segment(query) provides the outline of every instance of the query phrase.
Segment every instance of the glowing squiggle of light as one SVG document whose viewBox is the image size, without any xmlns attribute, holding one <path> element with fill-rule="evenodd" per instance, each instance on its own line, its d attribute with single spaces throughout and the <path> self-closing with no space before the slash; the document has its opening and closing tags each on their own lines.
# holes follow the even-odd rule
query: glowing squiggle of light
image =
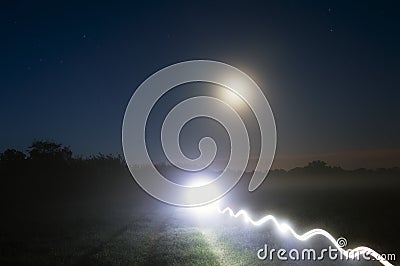
<svg viewBox="0 0 400 266">
<path fill-rule="evenodd" d="M 301 235 L 297 233 L 288 225 L 284 223 L 279 223 L 275 217 L 271 215 L 267 215 L 258 220 L 253 220 L 245 210 L 239 210 L 236 214 L 232 209 L 228 207 L 222 210 L 218 206 L 217 208 L 218 212 L 222 214 L 229 213 L 230 216 L 236 218 L 243 216 L 246 222 L 249 222 L 255 226 L 259 226 L 270 221 L 272 221 L 280 231 L 284 233 L 289 232 L 297 239 L 301 241 L 306 241 L 315 236 L 321 235 L 328 239 L 338 250 L 340 252 L 347 258 L 353 259 L 357 257 L 355 254 L 361 255 L 366 254 L 372 257 L 378 261 L 383 265 L 388 266 L 394 266 L 381 256 L 381 255 L 371 248 L 362 246 L 351 249 L 345 250 L 338 244 L 336 240 L 331 234 L 326 231 L 322 229 L 313 229 Z"/>
</svg>

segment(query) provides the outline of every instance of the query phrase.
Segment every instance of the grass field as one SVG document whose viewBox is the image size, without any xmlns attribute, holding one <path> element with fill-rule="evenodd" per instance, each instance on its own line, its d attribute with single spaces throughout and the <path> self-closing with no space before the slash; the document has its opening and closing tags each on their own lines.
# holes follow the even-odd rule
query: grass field
<svg viewBox="0 0 400 266">
<path fill-rule="evenodd" d="M 2 211 L 0 241 L 0 265 L 322 265 L 381 265 L 376 262 L 358 261 L 283 261 L 257 258 L 257 251 L 266 244 L 271 248 L 299 249 L 312 248 L 319 250 L 328 247 L 330 243 L 322 237 L 304 243 L 296 240 L 292 237 L 281 233 L 271 224 L 255 227 L 241 220 L 222 215 L 216 211 L 202 212 L 193 209 L 173 207 L 153 199 L 147 195 L 128 177 L 120 187 L 108 185 L 100 188 L 84 187 L 84 191 L 79 194 L 64 192 L 70 197 L 56 197 L 56 190 L 49 194 L 32 194 L 32 198 L 26 194 L 18 200 L 17 194 L 11 193 L 1 201 Z M 290 179 L 280 179 L 275 181 L 272 177 L 255 193 L 248 193 L 247 188 L 248 183 L 245 179 L 219 203 L 221 207 L 229 206 L 236 211 L 244 207 L 256 219 L 268 214 L 273 214 L 283 222 L 287 222 L 300 233 L 316 228 L 324 228 L 336 237 L 343 236 L 347 238 L 350 248 L 362 245 L 369 246 L 379 252 L 394 253 L 398 256 L 399 239 L 397 203 L 399 199 L 397 180 L 391 184 L 369 184 L 359 187 L 360 182 L 337 182 L 345 185 L 341 187 L 326 185 L 329 189 L 318 186 L 317 181 L 309 180 L 302 186 Z"/>
<path fill-rule="evenodd" d="M 212 211 L 200 212 L 196 210 L 177 208 L 150 200 L 146 204 L 140 203 L 147 208 L 130 207 L 115 209 L 107 208 L 106 212 L 88 208 L 83 212 L 71 206 L 55 210 L 47 209 L 47 219 L 34 219 L 38 214 L 30 213 L 23 219 L 18 219 L 19 222 L 7 225 L 15 230 L 2 231 L 0 265 L 7 265 L 321 265 L 349 265 L 349 262 L 317 261 L 295 261 L 259 260 L 256 255 L 257 250 L 267 244 L 272 248 L 308 248 L 312 247 L 318 250 L 330 244 L 322 238 L 311 241 L 305 244 L 294 240 L 293 238 L 278 232 L 272 224 L 259 227 L 255 227 L 239 219 L 235 219 Z M 376 263 L 362 261 L 350 265 L 380 265 Z"/>
</svg>

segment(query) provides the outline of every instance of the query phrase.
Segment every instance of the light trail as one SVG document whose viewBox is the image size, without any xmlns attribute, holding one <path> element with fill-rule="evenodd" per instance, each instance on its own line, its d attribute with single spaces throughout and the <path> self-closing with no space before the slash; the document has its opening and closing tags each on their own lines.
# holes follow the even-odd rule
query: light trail
<svg viewBox="0 0 400 266">
<path fill-rule="evenodd" d="M 362 255 L 366 254 L 373 257 L 377 261 L 386 266 L 394 266 L 385 259 L 378 253 L 374 250 L 368 247 L 362 246 L 351 249 L 346 250 L 338 244 L 337 240 L 328 232 L 322 229 L 313 229 L 303 234 L 299 234 L 295 232 L 293 228 L 288 225 L 284 223 L 279 223 L 277 219 L 272 215 L 267 215 L 258 220 L 253 220 L 248 213 L 244 210 L 240 210 L 235 213 L 231 208 L 227 207 L 222 210 L 218 207 L 217 208 L 218 212 L 222 214 L 228 213 L 231 217 L 238 218 L 242 215 L 246 222 L 249 222 L 255 226 L 259 226 L 268 222 L 272 221 L 280 231 L 284 233 L 289 232 L 297 239 L 301 241 L 306 241 L 314 237 L 319 235 L 323 236 L 329 240 L 338 250 L 342 254 L 347 258 L 353 259 Z"/>
</svg>

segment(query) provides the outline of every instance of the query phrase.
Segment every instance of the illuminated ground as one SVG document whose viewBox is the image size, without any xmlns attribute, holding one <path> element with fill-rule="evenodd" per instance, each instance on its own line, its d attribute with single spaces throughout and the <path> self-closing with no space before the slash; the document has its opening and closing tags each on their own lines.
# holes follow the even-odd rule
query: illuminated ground
<svg viewBox="0 0 400 266">
<path fill-rule="evenodd" d="M 255 227 L 239 219 L 234 219 L 220 214 L 216 211 L 206 212 L 169 206 L 153 199 L 135 185 L 128 176 L 123 186 L 112 186 L 108 184 L 102 188 L 85 187 L 84 193 L 68 193 L 68 197 L 57 198 L 53 194 L 34 200 L 34 197 L 25 197 L 20 202 L 14 193 L 8 200 L 0 201 L 3 212 L 0 222 L 2 230 L 0 234 L 0 265 L 320 265 L 321 261 L 313 262 L 297 261 L 259 260 L 256 255 L 257 251 L 266 244 L 271 248 L 280 249 L 327 248 L 331 243 L 321 237 L 305 243 L 300 242 L 287 235 L 281 233 L 271 224 Z M 342 186 L 327 189 L 308 185 L 317 183 L 313 180 L 306 182 L 306 189 L 290 179 L 275 181 L 271 178 L 266 185 L 256 193 L 248 193 L 246 180 L 227 195 L 221 202 L 221 207 L 229 206 L 236 210 L 246 208 L 255 220 L 267 214 L 272 214 L 294 227 L 299 234 L 314 228 L 324 228 L 335 237 L 345 236 L 348 240 L 349 248 L 366 245 L 380 252 L 389 252 L 398 255 L 398 214 L 395 203 L 399 201 L 398 186 L 381 186 L 364 182 L 364 187 L 359 187 L 360 182 L 346 183 Z M 325 261 L 324 265 L 381 265 L 365 261 L 356 263 L 332 261 Z"/>
<path fill-rule="evenodd" d="M 65 217 L 57 215 L 57 210 L 53 210 L 55 215 L 45 223 L 32 221 L 20 227 L 21 229 L 12 236 L 13 242 L 3 237 L 2 242 L 7 241 L 7 247 L 1 250 L 1 264 L 42 265 L 191 265 L 320 265 L 322 262 L 282 262 L 257 259 L 256 254 L 257 250 L 267 244 L 274 248 L 321 248 L 330 244 L 322 238 L 303 244 L 275 230 L 273 225 L 254 227 L 240 220 L 236 220 L 210 211 L 206 212 L 177 208 L 151 201 L 147 210 L 117 209 L 110 209 L 105 213 L 100 214 L 95 210 L 79 214 L 72 209 L 63 212 L 75 213 L 76 216 Z M 323 265 L 349 265 L 349 262 L 345 263 L 326 261 Z M 359 262 L 350 265 L 380 265 L 376 263 Z"/>
</svg>

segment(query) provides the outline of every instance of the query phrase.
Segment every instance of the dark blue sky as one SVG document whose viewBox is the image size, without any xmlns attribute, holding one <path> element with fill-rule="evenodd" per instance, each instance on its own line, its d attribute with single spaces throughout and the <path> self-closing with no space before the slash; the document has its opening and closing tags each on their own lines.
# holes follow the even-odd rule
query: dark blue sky
<svg viewBox="0 0 400 266">
<path fill-rule="evenodd" d="M 125 107 L 136 87 L 150 75 L 164 66 L 189 59 L 209 59 L 226 62 L 248 73 L 263 89 L 273 109 L 277 124 L 278 140 L 276 167 L 289 167 L 319 158 L 348 167 L 369 167 L 398 165 L 400 156 L 400 26 L 399 5 L 392 1 L 272 1 L 266 3 L 246 2 L 240 4 L 198 1 L 191 3 L 178 2 L 165 4 L 154 2 L 143 4 L 110 2 L 105 4 L 70 2 L 9 1 L 1 4 L 0 95 L 1 124 L 0 139 L 0 152 L 9 147 L 24 150 L 35 139 L 49 139 L 69 145 L 76 154 L 121 153 L 121 126 Z"/>
</svg>

